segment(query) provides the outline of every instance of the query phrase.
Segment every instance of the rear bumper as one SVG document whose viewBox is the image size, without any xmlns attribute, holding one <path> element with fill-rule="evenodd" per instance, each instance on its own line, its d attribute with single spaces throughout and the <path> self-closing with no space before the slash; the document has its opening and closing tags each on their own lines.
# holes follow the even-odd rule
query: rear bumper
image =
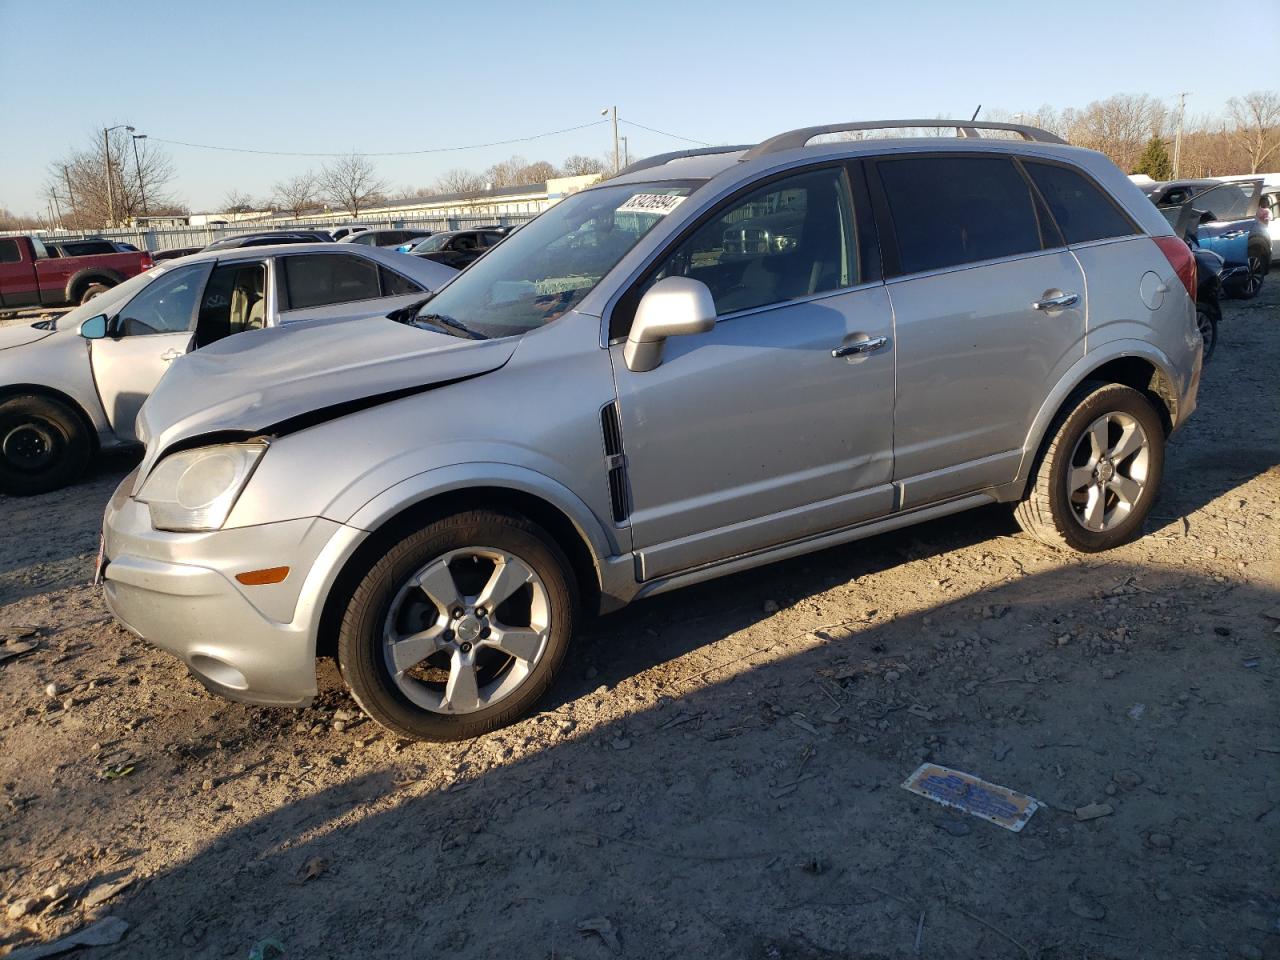
<svg viewBox="0 0 1280 960">
<path fill-rule="evenodd" d="M 182 534 L 153 531 L 146 507 L 128 498 L 123 486 L 108 508 L 104 523 L 104 593 L 109 610 L 128 628 L 147 641 L 179 657 L 208 689 L 225 697 L 253 704 L 299 706 L 309 703 L 316 693 L 315 649 L 324 596 L 341 563 L 365 533 L 319 517 L 207 533 Z M 234 580 L 237 572 L 288 565 L 290 572 L 282 583 L 247 587 Z"/>
</svg>

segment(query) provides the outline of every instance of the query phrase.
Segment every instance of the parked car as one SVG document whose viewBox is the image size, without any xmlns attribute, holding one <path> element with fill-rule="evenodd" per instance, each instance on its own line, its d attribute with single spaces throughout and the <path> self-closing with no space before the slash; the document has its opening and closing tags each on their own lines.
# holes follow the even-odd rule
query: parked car
<svg viewBox="0 0 1280 960">
<path fill-rule="evenodd" d="M 40 238 L 33 236 L 0 237 L 0 308 L 31 306 L 53 306 L 84 303 L 153 266 L 151 255 L 144 252 L 107 252 L 88 255 L 51 255 Z"/>
<path fill-rule="evenodd" d="M 75 480 L 98 451 L 138 442 L 135 423 L 139 408 L 175 358 L 238 333 L 311 321 L 377 315 L 418 301 L 451 278 L 455 270 L 374 248 L 339 248 L 329 243 L 269 249 L 249 248 L 208 252 L 161 265 L 118 286 L 56 320 L 0 328 L 0 493 L 29 494 L 54 490 Z"/>
<path fill-rule="evenodd" d="M 158 263 L 168 260 L 175 259 L 197 253 L 205 248 L 192 246 L 188 247 L 171 248 L 163 251 L 159 251 L 153 254 L 153 260 Z"/>
<path fill-rule="evenodd" d="M 331 231 L 333 240 L 338 241 L 342 240 L 356 233 L 369 230 L 369 226 L 349 224 Z"/>
<path fill-rule="evenodd" d="M 435 233 L 409 250 L 412 255 L 450 266 L 460 270 L 472 263 L 504 239 L 504 234 L 493 230 L 459 230 Z"/>
<path fill-rule="evenodd" d="M 607 612 L 645 596 L 985 504 L 1014 503 L 1020 524 L 1047 544 L 1092 553 L 1137 536 L 1159 489 L 1167 439 L 1195 410 L 1202 349 L 1193 306 L 1195 260 L 1161 215 L 1107 158 L 1026 126 L 958 121 L 965 138 L 810 141 L 826 133 L 941 124 L 937 120 L 807 127 L 748 148 L 722 147 L 650 158 L 555 204 L 416 308 L 362 323 L 358 337 L 331 323 L 259 333 L 249 351 L 234 339 L 180 359 L 140 412 L 145 459 L 117 490 L 105 514 L 102 572 L 108 606 L 131 630 L 179 656 L 211 690 L 254 703 L 303 704 L 316 695 L 316 655 L 336 654 L 346 684 L 368 714 L 401 737 L 465 738 L 509 723 L 540 699 L 564 659 L 580 612 Z M 1014 133 L 1020 140 L 978 137 L 979 129 Z"/>
<path fill-rule="evenodd" d="M 1147 187 L 1146 192 L 1154 204 L 1162 210 L 1180 210 L 1190 204 L 1197 212 L 1193 244 L 1221 255 L 1226 264 L 1222 277 L 1224 293 L 1249 300 L 1260 292 L 1271 262 L 1271 240 L 1266 223 L 1269 213 L 1261 204 L 1263 181 L 1259 179 L 1224 182 L 1216 180 L 1175 181 Z"/>
<path fill-rule="evenodd" d="M 359 244 L 392 248 L 396 248 L 410 241 L 423 239 L 431 235 L 431 231 L 415 229 L 377 229 L 361 231 L 344 237 L 338 242 L 352 244 Z"/>
<path fill-rule="evenodd" d="M 234 235 L 218 239 L 201 249 L 207 251 L 211 250 L 232 249 L 249 246 L 264 246 L 300 243 L 331 242 L 333 237 L 325 231 L 313 230 L 292 230 L 290 231 L 268 231 Z"/>
</svg>

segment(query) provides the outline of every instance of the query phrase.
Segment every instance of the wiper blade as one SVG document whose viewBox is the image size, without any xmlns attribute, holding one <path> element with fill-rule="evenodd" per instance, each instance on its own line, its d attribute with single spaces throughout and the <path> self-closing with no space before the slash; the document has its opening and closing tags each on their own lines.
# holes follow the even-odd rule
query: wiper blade
<svg viewBox="0 0 1280 960">
<path fill-rule="evenodd" d="M 460 332 L 469 339 L 478 340 L 486 340 L 488 337 L 468 327 L 460 321 L 441 314 L 421 314 L 409 322 L 422 322 L 442 327 Z"/>
</svg>

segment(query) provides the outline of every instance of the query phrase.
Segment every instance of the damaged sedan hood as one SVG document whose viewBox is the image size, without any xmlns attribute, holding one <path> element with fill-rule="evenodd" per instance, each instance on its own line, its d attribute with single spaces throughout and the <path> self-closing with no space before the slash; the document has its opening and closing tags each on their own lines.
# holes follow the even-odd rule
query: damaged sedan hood
<svg viewBox="0 0 1280 960">
<path fill-rule="evenodd" d="M 520 338 L 473 341 L 381 318 L 309 323 L 238 334 L 177 359 L 142 407 L 138 420 L 138 435 L 148 446 L 140 477 L 145 477 L 156 458 L 176 443 L 205 435 L 258 434 L 292 430 L 339 415 L 360 406 L 369 406 L 498 369 L 512 356 Z"/>
</svg>

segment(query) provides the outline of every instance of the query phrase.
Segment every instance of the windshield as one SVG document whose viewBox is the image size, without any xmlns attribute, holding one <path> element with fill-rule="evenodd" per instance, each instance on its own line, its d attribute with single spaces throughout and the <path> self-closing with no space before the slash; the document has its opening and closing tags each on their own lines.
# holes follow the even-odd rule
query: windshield
<svg viewBox="0 0 1280 960">
<path fill-rule="evenodd" d="M 546 324 L 573 309 L 642 237 L 696 188 L 696 183 L 609 185 L 588 190 L 563 200 L 494 247 L 492 251 L 467 268 L 422 307 L 417 318 L 426 327 L 436 318 L 446 319 L 488 338 L 522 334 Z"/>
<path fill-rule="evenodd" d="M 412 251 L 416 253 L 438 251 L 450 238 L 452 234 L 437 234 L 417 242 Z"/>
<path fill-rule="evenodd" d="M 85 320 L 101 314 L 112 316 L 130 300 L 134 295 L 158 276 L 165 272 L 165 268 L 155 268 L 108 289 L 108 290 L 56 319 L 56 328 L 66 329 L 80 324 Z"/>
</svg>

